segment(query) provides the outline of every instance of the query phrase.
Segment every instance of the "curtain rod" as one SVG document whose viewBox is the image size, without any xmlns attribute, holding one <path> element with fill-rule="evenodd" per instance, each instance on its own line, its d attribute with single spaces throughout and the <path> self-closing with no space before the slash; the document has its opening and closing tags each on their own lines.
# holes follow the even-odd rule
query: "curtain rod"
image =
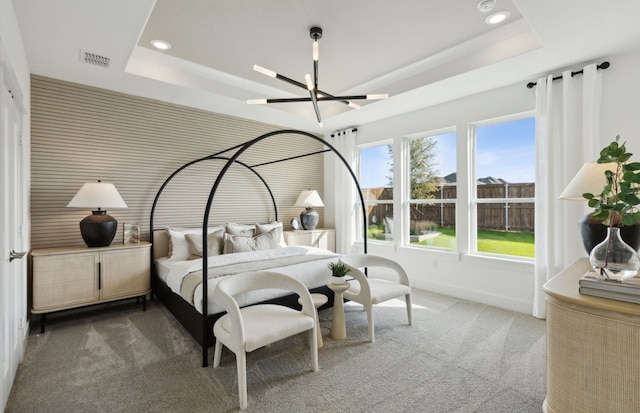
<svg viewBox="0 0 640 413">
<path fill-rule="evenodd" d="M 330 134 L 331 138 L 334 138 L 336 134 L 339 136 L 343 133 L 347 134 L 345 133 L 347 132 L 337 132 L 335 131 Z M 357 132 L 357 127 L 356 129 L 355 127 L 351 129 L 352 134 L 353 133 Z M 345 129 L 345 130 L 346 131 L 348 128 Z"/>
<path fill-rule="evenodd" d="M 597 64 L 597 69 L 607 69 L 610 65 L 611 64 L 607 61 L 606 61 L 602 63 L 598 65 Z M 537 82 L 530 82 L 527 84 L 527 88 L 531 89 L 537 85 Z M 571 72 L 572 77 L 576 75 L 584 73 L 583 72 L 583 70 L 578 70 L 580 71 Z M 558 75 L 560 76 L 553 77 L 552 80 L 557 80 L 562 79 L 562 75 Z"/>
</svg>

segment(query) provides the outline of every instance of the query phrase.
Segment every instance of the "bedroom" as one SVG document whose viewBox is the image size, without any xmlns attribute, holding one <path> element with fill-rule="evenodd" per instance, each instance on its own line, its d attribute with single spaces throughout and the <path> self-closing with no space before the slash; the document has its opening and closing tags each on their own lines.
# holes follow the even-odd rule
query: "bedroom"
<svg viewBox="0 0 640 413">
<path fill-rule="evenodd" d="M 227 137 L 233 131 L 246 130 L 243 140 L 253 137 L 266 128 L 294 127 L 323 135 L 352 126 L 358 127 L 358 144 L 364 146 L 408 135 L 456 126 L 460 137 L 466 136 L 467 123 L 535 110 L 534 90 L 525 88 L 526 83 L 548 74 L 558 74 L 565 68 L 577 69 L 589 62 L 611 61 L 611 67 L 605 71 L 599 147 L 618 134 L 629 138 L 630 151 L 637 153 L 640 144 L 636 138 L 639 129 L 634 120 L 640 97 L 640 83 L 634 74 L 640 66 L 637 48 L 638 30 L 626 19 L 638 14 L 632 1 L 622 3 L 629 9 L 609 10 L 596 1 L 585 7 L 584 2 L 547 3 L 523 1 L 515 2 L 544 43 L 543 51 L 551 48 L 555 54 L 566 53 L 559 61 L 539 50 L 537 57 L 541 62 L 524 69 L 518 67 L 522 56 L 503 60 L 500 64 L 472 71 L 481 81 L 477 82 L 468 75 L 459 75 L 446 81 L 435 82 L 423 91 L 426 100 L 405 114 L 397 113 L 393 99 L 382 103 L 381 110 L 391 112 L 395 116 L 376 116 L 375 104 L 364 106 L 360 113 L 364 120 L 343 121 L 337 116 L 333 127 L 329 118 L 321 130 L 317 126 L 313 116 L 295 117 L 287 112 L 272 110 L 258 112 L 252 120 L 242 120 L 247 105 L 240 101 L 208 104 L 206 108 L 189 109 L 188 94 L 201 104 L 204 94 L 195 90 L 187 91 L 133 75 L 120 74 L 117 88 L 107 87 L 103 69 L 80 66 L 77 57 L 77 48 L 111 51 L 106 44 L 120 42 L 107 24 L 104 28 L 108 40 L 103 48 L 98 32 L 91 45 L 81 46 L 73 42 L 67 48 L 67 60 L 80 67 L 78 74 L 63 74 L 67 65 L 61 57 L 42 51 L 40 57 L 28 55 L 26 31 L 14 14 L 20 14 L 21 7 L 38 2 L 12 2 L 4 0 L 0 36 L 23 94 L 27 114 L 36 117 L 34 109 L 43 102 L 35 102 L 32 93 L 42 97 L 42 91 L 53 86 L 61 93 L 76 93 L 98 101 L 117 99 L 157 109 L 156 116 L 163 117 L 162 111 L 178 108 L 213 124 L 229 121 L 241 123 L 222 130 Z M 531 313 L 533 305 L 533 263 L 510 260 L 498 260 L 464 254 L 454 255 L 373 244 L 370 251 L 398 258 L 415 274 L 426 264 L 434 269 L 415 280 L 415 284 L 429 290 Z M 27 221 L 26 249 L 53 243 L 74 244 L 81 243 L 76 225 L 82 214 L 65 210 L 66 203 L 77 189 L 75 180 L 72 185 L 58 182 L 51 188 L 60 199 L 55 205 L 40 204 L 39 211 L 27 211 L 26 216 L 35 215 L 33 222 Z M 147 209 L 133 200 L 149 188 L 139 188 L 137 182 L 156 172 L 151 167 L 137 168 L 130 163 L 159 165 L 152 158 L 184 147 L 166 137 L 166 146 L 149 147 L 143 132 L 120 151 L 116 151 L 109 173 L 127 175 L 130 167 L 136 170 L 135 179 L 121 184 L 126 198 L 133 196 L 131 207 L 117 214 L 120 221 L 145 222 Z M 332 192 L 332 161 L 314 160 L 313 169 L 304 164 L 281 185 L 293 182 L 296 187 L 286 198 L 293 204 L 296 193 L 308 186 L 316 187 L 323 194 L 322 227 L 334 227 L 336 220 L 332 204 L 337 195 Z M 141 3 L 130 12 L 131 23 L 139 33 L 154 2 Z M 293 53 L 307 66 L 310 62 L 310 45 L 305 22 L 302 27 L 300 52 Z M 42 177 L 50 161 L 45 154 L 32 165 Z M 107 143 L 117 138 L 109 134 L 96 132 L 94 143 Z M 329 52 L 329 28 L 325 25 L 326 35 L 320 42 L 323 55 Z M 113 16 L 132 6 L 117 3 L 110 11 Z M 298 207 L 285 207 L 284 217 L 290 219 L 298 213 Z M 33 139 L 35 134 L 27 120 L 23 140 Z M 327 63 L 321 67 L 322 76 L 328 76 L 335 65 Z M 207 145 L 206 138 L 191 142 L 195 153 L 198 145 Z M 138 38 L 121 39 L 132 50 Z M 45 21 L 34 23 L 49 33 L 58 32 L 55 27 L 45 30 Z M 162 102 L 156 95 L 165 92 L 169 97 Z M 83 124 L 85 134 L 95 125 Z M 56 158 L 65 169 L 64 159 L 56 154 Z M 576 18 L 572 10 L 580 10 L 581 18 Z M 68 38 L 77 40 L 78 34 L 71 32 Z M 471 1 L 467 4 L 474 10 L 477 2 Z M 617 35 L 617 43 L 605 36 Z M 28 183 L 31 172 L 26 171 L 24 178 Z M 150 129 L 156 131 L 163 126 L 151 125 Z M 55 223 L 46 222 L 46 212 Z M 64 22 L 63 17 L 50 20 Z M 573 47 L 581 51 L 566 52 Z M 51 194 L 39 193 L 45 199 Z M 27 184 L 25 196 L 31 191 Z"/>
</svg>

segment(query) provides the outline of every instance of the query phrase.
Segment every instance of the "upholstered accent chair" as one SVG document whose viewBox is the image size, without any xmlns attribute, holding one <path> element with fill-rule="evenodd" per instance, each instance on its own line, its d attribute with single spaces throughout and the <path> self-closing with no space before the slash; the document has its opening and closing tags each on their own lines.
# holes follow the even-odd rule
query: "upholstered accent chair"
<svg viewBox="0 0 640 413">
<path fill-rule="evenodd" d="M 412 325 L 411 298 L 411 287 L 407 273 L 400 264 L 393 260 L 379 256 L 367 254 L 354 254 L 341 257 L 340 261 L 346 263 L 352 269 L 346 276 L 352 276 L 354 280 L 349 280 L 350 286 L 343 294 L 345 299 L 362 304 L 367 313 L 369 338 L 371 342 L 375 341 L 374 327 L 373 306 L 388 300 L 404 296 L 406 304 L 409 325 Z"/>
<path fill-rule="evenodd" d="M 241 410 L 247 408 L 246 362 L 247 353 L 275 342 L 307 331 L 313 372 L 318 370 L 317 342 L 315 326 L 317 322 L 317 315 L 311 295 L 305 286 L 299 281 L 289 276 L 280 273 L 264 271 L 237 274 L 226 277 L 217 284 L 213 299 L 223 307 L 227 313 L 217 320 L 213 328 L 216 341 L 214 351 L 214 368 L 220 365 L 222 349 L 223 345 L 236 354 L 239 401 Z M 280 289 L 296 293 L 302 306 L 301 311 L 281 305 L 271 304 L 260 304 L 240 308 L 234 296 L 261 289 Z"/>
</svg>

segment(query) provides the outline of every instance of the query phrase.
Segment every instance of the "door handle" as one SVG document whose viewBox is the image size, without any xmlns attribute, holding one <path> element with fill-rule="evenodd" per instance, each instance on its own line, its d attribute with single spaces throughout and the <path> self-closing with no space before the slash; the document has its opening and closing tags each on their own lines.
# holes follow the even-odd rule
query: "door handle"
<svg viewBox="0 0 640 413">
<path fill-rule="evenodd" d="M 15 259 L 19 259 L 23 258 L 26 253 L 27 252 L 15 252 L 15 250 L 12 250 L 10 253 L 9 260 L 10 262 L 14 260 Z"/>
</svg>

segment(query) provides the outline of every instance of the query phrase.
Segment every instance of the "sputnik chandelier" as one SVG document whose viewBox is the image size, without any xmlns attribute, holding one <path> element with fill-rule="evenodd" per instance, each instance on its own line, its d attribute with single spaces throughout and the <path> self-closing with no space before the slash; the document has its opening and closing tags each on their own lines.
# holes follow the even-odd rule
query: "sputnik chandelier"
<svg viewBox="0 0 640 413">
<path fill-rule="evenodd" d="M 353 96 L 335 96 L 318 89 L 318 71 L 319 49 L 318 40 L 322 38 L 322 29 L 318 27 L 312 27 L 310 30 L 310 36 L 313 41 L 312 47 L 313 63 L 313 78 L 308 74 L 305 75 L 306 84 L 299 82 L 258 65 L 254 65 L 254 70 L 267 76 L 281 80 L 298 87 L 308 90 L 310 97 L 298 98 L 264 99 L 252 99 L 247 101 L 248 104 L 263 104 L 280 103 L 303 102 L 312 102 L 319 125 L 322 127 L 322 120 L 318 105 L 318 101 L 338 101 L 358 110 L 360 106 L 352 102 L 352 100 L 376 100 L 389 98 L 387 94 L 352 95 Z"/>
</svg>

